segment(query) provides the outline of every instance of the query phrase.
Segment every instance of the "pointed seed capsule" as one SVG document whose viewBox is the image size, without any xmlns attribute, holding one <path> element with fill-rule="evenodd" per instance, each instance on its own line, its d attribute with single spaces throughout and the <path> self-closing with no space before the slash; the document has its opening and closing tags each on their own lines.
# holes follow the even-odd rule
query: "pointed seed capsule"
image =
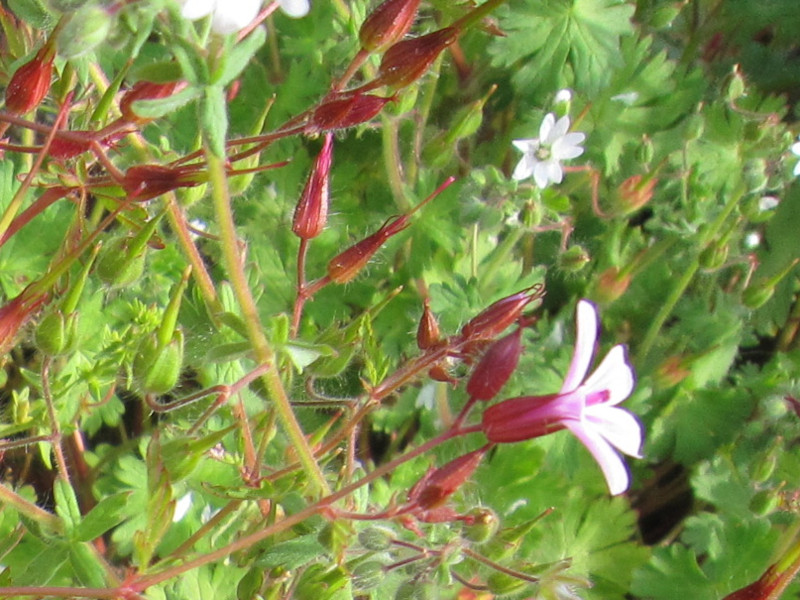
<svg viewBox="0 0 800 600">
<path fill-rule="evenodd" d="M 512 333 L 492 343 L 475 368 L 466 386 L 466 390 L 470 397 L 479 400 L 488 401 L 495 397 L 506 383 L 517 367 L 522 350 L 521 337 L 522 329 L 520 326 Z"/>
<path fill-rule="evenodd" d="M 376 116 L 393 97 L 381 97 L 368 94 L 357 94 L 335 99 L 325 102 L 315 109 L 311 117 L 310 123 L 317 131 L 327 131 L 352 127 L 369 121 Z"/>
<path fill-rule="evenodd" d="M 495 302 L 463 326 L 461 332 L 463 336 L 471 341 L 486 340 L 493 339 L 513 323 L 517 321 L 526 307 L 533 301 L 542 297 L 544 293 L 542 284 L 537 284 Z"/>
<path fill-rule="evenodd" d="M 327 222 L 329 195 L 329 178 L 332 159 L 333 133 L 327 133 L 321 150 L 315 161 L 294 213 L 292 231 L 299 237 L 303 239 L 311 239 L 319 235 L 323 230 Z"/>
<path fill-rule="evenodd" d="M 418 347 L 422 350 L 426 350 L 436 346 L 441 342 L 441 335 L 438 323 L 429 306 L 430 303 L 428 297 L 424 301 L 424 306 L 423 313 L 418 326 L 416 337 Z"/>
<path fill-rule="evenodd" d="M 376 83 L 398 89 L 409 85 L 421 77 L 443 50 L 453 44 L 458 38 L 460 31 L 452 27 L 448 27 L 417 38 L 398 42 L 389 48 L 384 55 L 380 64 Z"/>
<path fill-rule="evenodd" d="M 385 0 L 371 12 L 362 25 L 359 31 L 359 40 L 363 49 L 372 52 L 382 49 L 402 39 L 412 25 L 421 0 Z"/>
<path fill-rule="evenodd" d="M 47 94 L 50 88 L 55 54 L 52 45 L 47 45 L 38 51 L 33 59 L 19 67 L 11 78 L 5 92 L 5 107 L 8 112 L 16 115 L 20 115 L 30 112 L 38 106 Z"/>
</svg>

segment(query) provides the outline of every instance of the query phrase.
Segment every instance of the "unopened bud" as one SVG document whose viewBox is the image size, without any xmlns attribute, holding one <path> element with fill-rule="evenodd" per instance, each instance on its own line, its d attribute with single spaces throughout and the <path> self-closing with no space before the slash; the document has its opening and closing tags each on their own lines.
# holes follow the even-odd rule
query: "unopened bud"
<svg viewBox="0 0 800 600">
<path fill-rule="evenodd" d="M 514 332 L 492 343 L 475 368 L 466 386 L 466 390 L 470 397 L 479 400 L 488 401 L 496 396 L 511 376 L 517 367 L 522 350 L 521 338 L 522 328 L 518 327 Z"/>
<path fill-rule="evenodd" d="M 426 350 L 437 346 L 441 341 L 441 336 L 438 323 L 429 306 L 429 299 L 425 298 L 424 307 L 422 316 L 419 323 L 416 336 L 417 346 L 422 350 Z"/>
<path fill-rule="evenodd" d="M 781 271 L 772 277 L 767 279 L 751 283 L 742 293 L 742 300 L 745 306 L 751 309 L 757 309 L 764 305 L 773 295 L 776 287 L 784 277 L 788 275 L 800 261 L 800 259 L 795 259 Z"/>
<path fill-rule="evenodd" d="M 616 191 L 613 212 L 614 216 L 624 217 L 638 210 L 647 204 L 652 199 L 655 187 L 658 180 L 652 176 L 635 175 L 628 178 L 620 184 Z"/>
<path fill-rule="evenodd" d="M 314 163 L 294 213 L 292 231 L 299 237 L 303 239 L 311 239 L 319 235 L 325 227 L 327 220 L 329 197 L 329 178 L 332 159 L 333 133 L 327 133 L 321 150 Z"/>
<path fill-rule="evenodd" d="M 453 44 L 457 39 L 460 31 L 452 27 L 448 27 L 417 38 L 398 42 L 389 48 L 383 56 L 379 69 L 376 83 L 396 88 L 404 88 L 421 77 L 443 50 Z"/>
<path fill-rule="evenodd" d="M 385 577 L 384 567 L 382 563 L 373 560 L 361 563 L 352 569 L 352 580 L 353 591 L 357 593 L 368 591 L 377 587 L 382 583 Z"/>
<path fill-rule="evenodd" d="M 698 258 L 700 266 L 707 271 L 715 271 L 724 265 L 729 253 L 729 244 L 721 240 L 714 240 L 705 247 L 700 253 Z"/>
<path fill-rule="evenodd" d="M 609 304 L 617 300 L 628 288 L 632 278 L 630 273 L 620 271 L 619 267 L 613 266 L 605 270 L 599 275 L 594 288 L 594 299 L 601 304 Z"/>
<path fill-rule="evenodd" d="M 524 588 L 528 583 L 523 580 L 503 572 L 495 571 L 488 576 L 486 583 L 489 590 L 494 597 L 499 597 L 509 595 L 518 592 Z"/>
<path fill-rule="evenodd" d="M 351 281 L 364 267 L 385 242 L 392 236 L 407 228 L 410 224 L 407 215 L 392 217 L 384 223 L 379 230 L 347 249 L 330 260 L 327 266 L 328 275 L 333 282 L 341 284 Z"/>
<path fill-rule="evenodd" d="M 667 388 L 678 384 L 691 374 L 690 366 L 691 362 L 688 358 L 678 355 L 667 358 L 656 370 L 655 375 L 655 379 L 661 387 Z"/>
<path fill-rule="evenodd" d="M 758 491 L 751 499 L 749 505 L 750 512 L 758 516 L 763 517 L 775 511 L 781 503 L 781 495 L 772 489 L 766 489 Z"/>
<path fill-rule="evenodd" d="M 103 245 L 98 256 L 96 267 L 96 273 L 102 282 L 113 287 L 124 287 L 136 281 L 143 275 L 146 255 L 145 247 L 135 252 L 131 248 L 132 238 L 124 237 L 114 239 Z"/>
<path fill-rule="evenodd" d="M 77 345 L 78 312 L 73 312 L 66 315 L 59 309 L 46 315 L 38 324 L 35 333 L 35 340 L 37 348 L 44 354 L 48 356 L 56 356 L 71 352 Z"/>
<path fill-rule="evenodd" d="M 193 167 L 169 167 L 153 164 L 131 166 L 125 173 L 122 184 L 130 200 L 145 201 L 177 189 L 194 187 L 207 182 L 207 174 L 197 170 Z"/>
<path fill-rule="evenodd" d="M 365 548 L 372 551 L 378 552 L 386 550 L 391 547 L 393 540 L 395 539 L 395 535 L 393 531 L 384 527 L 376 526 L 370 526 L 359 532 L 357 537 L 360 544 Z"/>
<path fill-rule="evenodd" d="M 756 483 L 764 483 L 771 477 L 774 472 L 777 465 L 778 457 L 776 451 L 770 451 L 759 458 L 753 463 L 751 465 L 750 469 L 752 481 Z"/>
<path fill-rule="evenodd" d="M 438 507 L 464 483 L 474 473 L 488 448 L 484 447 L 457 458 L 441 467 L 428 472 L 409 491 L 409 500 L 421 508 L 426 509 Z"/>
<path fill-rule="evenodd" d="M 369 121 L 381 111 L 387 102 L 392 101 L 392 97 L 381 97 L 368 94 L 357 94 L 352 96 L 326 101 L 315 109 L 311 117 L 310 123 L 316 130 L 327 131 L 352 127 Z"/>
<path fill-rule="evenodd" d="M 491 509 L 484 507 L 478 507 L 469 511 L 465 516 L 461 535 L 465 539 L 471 542 L 479 544 L 487 541 L 495 535 L 499 526 L 499 520 L 497 514 Z"/>
<path fill-rule="evenodd" d="M 11 78 L 5 92 L 5 107 L 8 112 L 17 115 L 28 113 L 37 107 L 49 92 L 53 70 L 54 50 L 51 45 L 46 45 L 36 55 L 33 59 L 19 67 Z"/>
<path fill-rule="evenodd" d="M 413 580 L 402 583 L 398 588 L 395 594 L 395 600 L 433 600 L 439 598 L 438 590 L 432 582 L 428 581 L 419 581 Z"/>
<path fill-rule="evenodd" d="M 153 334 L 146 336 L 140 344 L 133 363 L 133 375 L 141 391 L 148 394 L 165 394 L 174 388 L 178 381 L 183 363 L 183 336 L 180 330 L 176 330 L 172 340 L 166 345 L 160 345 L 157 335 Z"/>
<path fill-rule="evenodd" d="M 513 323 L 517 321 L 526 307 L 533 301 L 542 297 L 544 292 L 542 284 L 538 284 L 497 301 L 484 310 L 462 327 L 461 334 L 472 341 L 493 339 Z"/>
<path fill-rule="evenodd" d="M 136 110 L 135 102 L 141 100 L 154 100 L 168 97 L 184 88 L 187 84 L 182 81 L 175 81 L 163 83 L 158 83 L 147 81 L 139 81 L 129 90 L 122 96 L 119 107 L 124 119 L 132 123 L 143 124 L 152 121 L 153 119 L 137 115 Z"/>
<path fill-rule="evenodd" d="M 574 245 L 568 249 L 559 256 L 559 266 L 567 272 L 576 273 L 582 270 L 591 259 L 587 251 L 582 246 Z"/>
<path fill-rule="evenodd" d="M 362 25 L 359 31 L 359 39 L 363 49 L 372 52 L 386 47 L 402 39 L 413 23 L 421 0 L 385 0 L 371 12 Z"/>
</svg>

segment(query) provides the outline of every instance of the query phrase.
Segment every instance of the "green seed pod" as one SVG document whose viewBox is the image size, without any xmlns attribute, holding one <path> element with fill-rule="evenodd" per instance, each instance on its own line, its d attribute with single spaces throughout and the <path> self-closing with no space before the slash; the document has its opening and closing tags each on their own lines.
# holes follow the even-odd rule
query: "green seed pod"
<svg viewBox="0 0 800 600">
<path fill-rule="evenodd" d="M 729 244 L 721 241 L 715 240 L 703 249 L 699 256 L 699 262 L 701 267 L 708 271 L 715 271 L 723 266 L 728 257 L 729 249 Z"/>
<path fill-rule="evenodd" d="M 395 594 L 395 600 L 436 600 L 440 597 L 437 589 L 432 582 L 426 581 L 408 581 L 400 585 Z"/>
<path fill-rule="evenodd" d="M 770 299 L 774 293 L 774 286 L 764 286 L 756 284 L 752 284 L 744 290 L 742 294 L 742 302 L 746 307 L 754 310 L 759 308 L 765 304 Z"/>
<path fill-rule="evenodd" d="M 582 247 L 578 245 L 574 245 L 568 249 L 559 256 L 559 264 L 562 269 L 571 273 L 577 273 L 583 269 L 591 259 L 587 251 Z"/>
<path fill-rule="evenodd" d="M 365 592 L 379 586 L 384 578 L 384 568 L 383 564 L 377 561 L 368 561 L 358 564 L 352 571 L 352 584 L 353 588 L 356 593 Z"/>
<path fill-rule="evenodd" d="M 153 394 L 164 394 L 174 388 L 178 381 L 183 362 L 183 336 L 181 330 L 176 330 L 171 342 L 164 346 L 159 345 L 157 335 L 151 334 L 145 337 L 140 344 L 133 362 L 133 375 L 139 387 L 144 393 Z"/>
<path fill-rule="evenodd" d="M 133 238 L 124 237 L 113 240 L 102 247 L 98 256 L 96 264 L 96 273 L 102 282 L 112 287 L 124 287 L 133 283 L 141 277 L 144 271 L 146 253 L 143 248 L 140 252 L 132 252 L 131 247 Z"/>
<path fill-rule="evenodd" d="M 65 316 L 61 310 L 57 310 L 46 315 L 38 324 L 34 336 L 36 345 L 46 356 L 56 356 L 68 353 L 74 350 L 77 344 L 77 335 L 78 313 L 73 312 Z"/>
<path fill-rule="evenodd" d="M 500 597 L 518 592 L 526 586 L 527 582 L 502 572 L 495 571 L 488 576 L 486 584 L 489 590 L 495 597 Z"/>
<path fill-rule="evenodd" d="M 484 507 L 476 507 L 466 514 L 467 519 L 462 530 L 462 537 L 471 542 L 480 544 L 487 541 L 493 537 L 497 531 L 499 526 L 499 520 L 497 514 L 491 509 Z"/>
<path fill-rule="evenodd" d="M 108 12 L 98 6 L 88 5 L 76 10 L 58 35 L 57 42 L 59 55 L 67 59 L 79 57 L 92 51 L 105 40 L 111 30 L 112 18 Z"/>
<path fill-rule="evenodd" d="M 769 452 L 758 460 L 751 464 L 751 478 L 754 483 L 763 483 L 770 478 L 777 464 L 777 456 L 775 452 Z"/>
<path fill-rule="evenodd" d="M 395 536 L 393 531 L 387 528 L 378 526 L 370 526 L 359 532 L 357 537 L 360 544 L 366 549 L 377 552 L 386 550 L 390 547 Z"/>
<path fill-rule="evenodd" d="M 769 489 L 765 489 L 758 492 L 752 497 L 749 506 L 751 512 L 759 516 L 765 516 L 774 511 L 780 505 L 780 495 L 773 490 Z"/>
</svg>

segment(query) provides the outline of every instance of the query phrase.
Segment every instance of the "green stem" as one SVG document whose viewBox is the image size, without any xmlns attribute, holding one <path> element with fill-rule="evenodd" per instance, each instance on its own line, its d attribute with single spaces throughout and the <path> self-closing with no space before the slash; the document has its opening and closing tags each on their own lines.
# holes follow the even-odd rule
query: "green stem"
<svg viewBox="0 0 800 600">
<path fill-rule="evenodd" d="M 279 419 L 291 442 L 305 471 L 319 493 L 328 494 L 330 490 L 323 474 L 315 459 L 292 409 L 276 365 L 275 355 L 263 332 L 256 305 L 249 286 L 238 246 L 238 242 L 231 207 L 224 162 L 210 150 L 206 148 L 206 156 L 217 225 L 220 227 L 220 237 L 225 265 L 245 322 L 257 362 L 266 366 L 267 370 L 262 379 L 270 397 L 274 403 Z"/>
<path fill-rule="evenodd" d="M 403 169 L 402 159 L 399 150 L 399 133 L 398 120 L 392 116 L 383 116 L 382 145 L 385 167 L 395 203 L 401 212 L 407 212 L 410 208 L 410 204 L 407 198 L 406 188 L 402 173 Z"/>
<path fill-rule="evenodd" d="M 0 484 L 0 505 L 6 505 L 12 507 L 25 516 L 50 531 L 57 532 L 61 532 L 63 528 L 61 521 L 58 517 L 44 510 L 33 503 L 27 500 L 15 492 Z"/>
</svg>

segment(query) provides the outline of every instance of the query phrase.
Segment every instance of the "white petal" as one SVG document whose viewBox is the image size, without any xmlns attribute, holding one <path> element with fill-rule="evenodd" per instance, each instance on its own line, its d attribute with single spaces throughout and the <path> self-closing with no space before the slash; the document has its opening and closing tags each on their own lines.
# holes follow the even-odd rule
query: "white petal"
<svg viewBox="0 0 800 600">
<path fill-rule="evenodd" d="M 242 29 L 251 23 L 257 15 L 261 6 L 261 0 L 220 0 L 215 10 L 212 21 L 212 29 L 219 34 L 227 34 L 236 32 Z"/>
<path fill-rule="evenodd" d="M 527 178 L 534 174 L 534 168 L 537 161 L 530 155 L 526 153 L 517 164 L 512 174 L 512 179 L 519 181 Z"/>
<path fill-rule="evenodd" d="M 595 343 L 597 338 L 599 321 L 597 310 L 594 304 L 586 300 L 580 300 L 577 306 L 576 313 L 576 323 L 577 331 L 575 345 L 568 371 L 559 393 L 565 393 L 575 390 L 582 382 L 589 368 L 594 352 Z"/>
<path fill-rule="evenodd" d="M 216 0 L 185 0 L 182 5 L 181 15 L 185 18 L 191 20 L 199 19 L 208 15 L 214 11 L 216 4 Z"/>
<path fill-rule="evenodd" d="M 588 406 L 584 411 L 584 418 L 593 426 L 595 430 L 617 449 L 630 456 L 641 458 L 641 450 L 643 439 L 642 427 L 636 417 L 629 412 L 620 408 L 602 405 Z"/>
<path fill-rule="evenodd" d="M 547 162 L 535 161 L 533 168 L 533 176 L 537 186 L 541 189 L 543 189 L 547 187 L 549 183 L 549 177 L 548 173 Z"/>
<path fill-rule="evenodd" d="M 800 156 L 800 142 L 795 142 L 791 147 L 791 152 L 795 154 L 796 155 Z"/>
<path fill-rule="evenodd" d="M 553 113 L 548 113 L 544 118 L 540 126 L 539 135 L 540 143 L 544 144 L 549 143 L 548 139 L 553 128 L 555 124 L 555 117 Z"/>
<path fill-rule="evenodd" d="M 564 425 L 582 442 L 591 453 L 602 470 L 611 494 L 616 495 L 622 493 L 628 489 L 630 480 L 626 465 L 623 460 L 600 434 L 583 424 L 573 421 L 565 421 Z"/>
<path fill-rule="evenodd" d="M 609 398 L 603 403 L 609 405 L 615 405 L 621 402 L 629 396 L 633 390 L 635 383 L 635 376 L 632 368 L 627 360 L 626 349 L 624 345 L 618 345 L 612 348 L 600 364 L 586 380 L 583 386 L 588 394 L 592 392 L 605 390 L 609 391 Z"/>
<path fill-rule="evenodd" d="M 563 181 L 563 172 L 560 163 L 556 160 L 551 158 L 544 163 L 546 166 L 548 179 L 553 182 L 558 184 Z"/>
<path fill-rule="evenodd" d="M 526 154 L 533 153 L 539 148 L 539 139 L 519 139 L 512 141 L 512 145 L 522 152 Z"/>
<path fill-rule="evenodd" d="M 280 5 L 283 11 L 289 16 L 293 18 L 298 18 L 307 15 L 310 9 L 309 0 L 280 0 Z"/>
<path fill-rule="evenodd" d="M 570 125 L 570 120 L 568 116 L 563 116 L 556 122 L 553 128 L 550 133 L 548 138 L 547 143 L 552 144 L 557 140 L 565 135 L 569 129 Z M 545 143 L 544 138 L 541 142 Z"/>
<path fill-rule="evenodd" d="M 800 176 L 800 162 L 798 162 L 795 166 L 793 171 L 793 175 L 796 176 Z"/>
<path fill-rule="evenodd" d="M 583 154 L 584 150 L 579 144 L 585 139 L 585 134 L 578 132 L 569 133 L 555 141 L 552 146 L 552 156 L 558 160 L 562 160 L 574 158 Z"/>
</svg>

